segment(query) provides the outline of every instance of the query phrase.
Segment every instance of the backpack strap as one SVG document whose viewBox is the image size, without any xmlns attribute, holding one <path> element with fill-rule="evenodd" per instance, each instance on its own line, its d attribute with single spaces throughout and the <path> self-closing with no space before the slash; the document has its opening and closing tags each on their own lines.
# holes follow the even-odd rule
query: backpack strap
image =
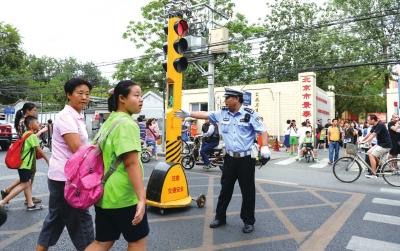
<svg viewBox="0 0 400 251">
<path fill-rule="evenodd" d="M 104 176 L 103 175 L 102 182 L 103 187 L 104 185 L 108 179 L 113 173 L 117 168 L 118 166 L 122 161 L 122 159 L 120 158 L 116 158 L 111 165 L 110 168 Z"/>
<path fill-rule="evenodd" d="M 108 136 L 120 123 L 126 119 L 127 118 L 122 118 L 113 122 L 110 128 L 105 133 L 101 135 L 101 133 L 99 132 L 94 139 L 94 144 L 100 145 Z M 104 185 L 108 179 L 117 168 L 118 166 L 122 161 L 122 159 L 120 158 L 116 158 L 112 163 L 109 170 L 107 172 L 103 177 L 102 180 L 102 184 L 104 187 Z"/>
</svg>

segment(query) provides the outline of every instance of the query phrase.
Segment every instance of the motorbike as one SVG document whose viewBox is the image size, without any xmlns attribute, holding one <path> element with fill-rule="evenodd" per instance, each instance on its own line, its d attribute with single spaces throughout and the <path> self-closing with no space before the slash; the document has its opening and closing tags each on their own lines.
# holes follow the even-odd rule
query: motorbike
<svg viewBox="0 0 400 251">
<path fill-rule="evenodd" d="M 152 155 L 152 146 L 148 145 L 144 142 L 141 142 L 142 149 L 141 156 L 141 161 L 142 163 L 146 163 L 150 162 Z"/>
<path fill-rule="evenodd" d="M 204 165 L 200 153 L 202 142 L 202 136 L 196 136 L 194 139 L 193 143 L 189 143 L 190 149 L 187 153 L 185 153 L 183 158 L 182 159 L 182 165 L 186 170 L 190 170 L 191 169 L 196 165 Z M 212 168 L 213 167 L 217 167 L 222 171 L 223 166 L 224 162 L 225 148 L 224 144 L 222 140 L 220 140 L 218 146 L 211 150 L 213 151 L 208 155 L 211 163 Z"/>
</svg>

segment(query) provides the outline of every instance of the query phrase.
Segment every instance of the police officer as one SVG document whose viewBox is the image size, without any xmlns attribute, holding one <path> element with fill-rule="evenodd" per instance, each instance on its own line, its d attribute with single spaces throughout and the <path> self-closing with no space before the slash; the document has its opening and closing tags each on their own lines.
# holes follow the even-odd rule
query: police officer
<svg viewBox="0 0 400 251">
<path fill-rule="evenodd" d="M 226 224 L 226 211 L 231 199 L 234 188 L 234 183 L 238 180 L 242 195 L 242 204 L 240 216 L 244 223 L 242 230 L 245 233 L 250 233 L 254 231 L 255 215 L 255 159 L 251 157 L 251 149 L 257 133 L 262 133 L 261 161 L 264 165 L 270 158 L 270 152 L 267 145 L 268 139 L 268 135 L 259 115 L 251 109 L 243 107 L 243 92 L 229 88 L 225 88 L 225 102 L 226 106 L 219 111 L 201 112 L 194 112 L 178 111 L 175 115 L 184 118 L 188 116 L 200 119 L 208 119 L 212 122 L 220 124 L 220 132 L 223 138 L 225 145 L 227 154 L 225 156 L 221 179 L 221 189 L 217 204 L 215 220 L 210 223 L 210 228 L 216 228 Z"/>
</svg>

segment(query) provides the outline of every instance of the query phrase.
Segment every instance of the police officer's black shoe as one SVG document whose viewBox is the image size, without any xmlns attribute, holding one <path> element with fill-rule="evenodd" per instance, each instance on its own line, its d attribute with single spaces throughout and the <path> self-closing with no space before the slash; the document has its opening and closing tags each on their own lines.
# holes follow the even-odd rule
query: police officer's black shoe
<svg viewBox="0 0 400 251">
<path fill-rule="evenodd" d="M 216 219 L 215 220 L 211 222 L 210 227 L 211 228 L 217 228 L 221 226 L 226 224 L 226 220 L 222 220 Z"/>
<path fill-rule="evenodd" d="M 246 224 L 244 224 L 244 227 L 242 229 L 243 233 L 250 233 L 254 231 L 254 225 Z"/>
</svg>

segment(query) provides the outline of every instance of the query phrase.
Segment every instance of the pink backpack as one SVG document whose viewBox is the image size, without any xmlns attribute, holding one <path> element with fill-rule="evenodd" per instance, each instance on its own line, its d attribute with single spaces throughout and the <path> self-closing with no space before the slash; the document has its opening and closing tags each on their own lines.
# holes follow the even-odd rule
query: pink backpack
<svg viewBox="0 0 400 251">
<path fill-rule="evenodd" d="M 100 135 L 100 131 L 93 140 L 93 144 L 82 146 L 69 158 L 64 168 L 66 179 L 64 190 L 64 197 L 68 204 L 72 207 L 80 209 L 86 209 L 98 202 L 103 194 L 103 187 L 108 178 L 109 178 L 121 161 L 119 158 L 112 162 L 112 164 L 108 172 L 104 176 L 104 168 L 102 152 L 99 146 L 121 121 L 121 119 L 114 122 L 108 131 Z"/>
</svg>

